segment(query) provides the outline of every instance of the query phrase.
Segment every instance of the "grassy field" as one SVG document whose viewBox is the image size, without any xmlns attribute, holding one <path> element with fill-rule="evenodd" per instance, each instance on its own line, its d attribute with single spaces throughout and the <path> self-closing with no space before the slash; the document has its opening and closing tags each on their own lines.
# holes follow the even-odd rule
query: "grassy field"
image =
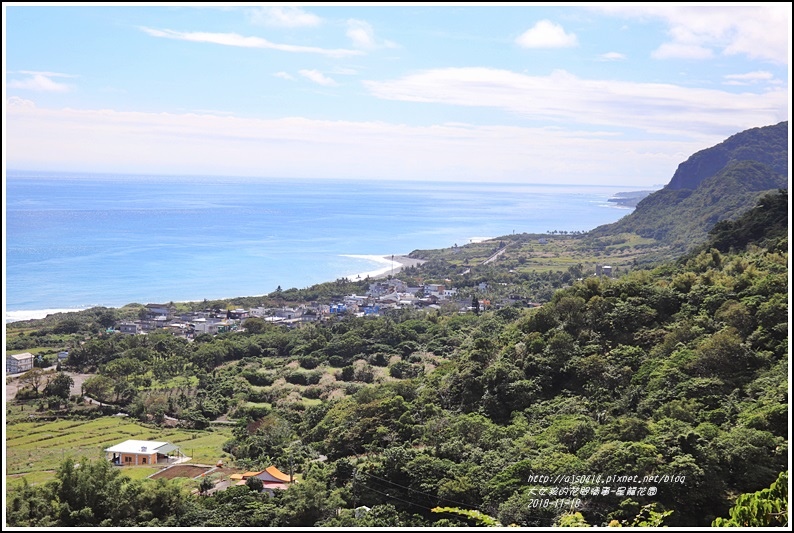
<svg viewBox="0 0 794 533">
<path fill-rule="evenodd" d="M 192 457 L 191 463 L 214 464 L 221 459 L 228 463 L 229 457 L 222 450 L 223 443 L 231 438 L 232 427 L 214 427 L 210 430 L 201 431 L 172 428 L 158 428 L 145 426 L 127 418 L 110 416 L 88 421 L 69 420 L 22 422 L 6 425 L 6 483 L 21 482 L 22 476 L 32 484 L 52 479 L 54 472 L 65 458 L 69 457 L 78 462 L 83 457 L 93 460 L 104 458 L 104 449 L 128 439 L 165 441 L 179 446 L 184 454 Z M 155 472 L 157 468 L 139 466 L 124 468 L 130 477 L 143 478 Z"/>
<path fill-rule="evenodd" d="M 471 269 L 475 271 L 483 265 L 488 264 L 496 269 L 518 273 L 564 272 L 573 266 L 579 266 L 587 272 L 593 272 L 598 265 L 611 265 L 615 273 L 632 269 L 636 263 L 651 255 L 662 257 L 669 252 L 669 247 L 651 239 L 643 238 L 635 234 L 626 233 L 602 238 L 593 238 L 585 235 L 541 234 L 517 234 L 500 237 L 464 246 L 432 250 L 418 250 L 411 253 L 416 257 L 429 260 L 442 259 L 454 266 L 460 274 Z"/>
</svg>

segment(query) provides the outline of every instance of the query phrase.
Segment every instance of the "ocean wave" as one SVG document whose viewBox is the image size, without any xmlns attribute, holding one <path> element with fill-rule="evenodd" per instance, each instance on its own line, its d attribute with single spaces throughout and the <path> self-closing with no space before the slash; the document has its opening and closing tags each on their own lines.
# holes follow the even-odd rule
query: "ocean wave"
<svg viewBox="0 0 794 533">
<path fill-rule="evenodd" d="M 81 311 L 88 308 L 69 308 L 67 309 L 53 309 L 6 311 L 5 314 L 5 323 L 44 318 L 49 315 L 59 313 L 64 313 Z"/>
</svg>

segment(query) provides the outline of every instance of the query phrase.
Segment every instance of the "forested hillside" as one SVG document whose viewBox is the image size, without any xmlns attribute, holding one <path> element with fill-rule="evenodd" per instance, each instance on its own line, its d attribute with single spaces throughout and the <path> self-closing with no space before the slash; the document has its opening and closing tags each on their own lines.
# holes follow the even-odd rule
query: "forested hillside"
<svg viewBox="0 0 794 533">
<path fill-rule="evenodd" d="M 593 236 L 599 236 L 632 233 L 670 245 L 676 252 L 681 253 L 706 240 L 708 230 L 720 221 L 734 219 L 753 206 L 761 196 L 776 189 L 788 187 L 788 121 L 776 125 L 746 130 L 713 147 L 698 152 L 680 164 L 672 179 L 664 188 L 649 195 L 640 201 L 633 212 L 617 222 L 599 227 L 589 233 Z"/>
<path fill-rule="evenodd" d="M 731 162 L 751 161 L 760 162 L 776 174 L 784 176 L 788 175 L 788 122 L 784 121 L 774 125 L 746 130 L 733 135 L 718 145 L 695 153 L 679 166 L 668 185 L 669 189 L 695 189 L 704 180 L 716 174 Z"/>
<path fill-rule="evenodd" d="M 726 517 L 737 496 L 770 487 L 788 467 L 788 195 L 780 190 L 764 197 L 750 213 L 714 227 L 710 242 L 680 259 L 613 279 L 590 275 L 555 293 L 550 302 L 536 309 L 510 307 L 482 312 L 408 311 L 378 318 L 354 318 L 290 330 L 255 320 L 245 332 L 200 337 L 191 343 L 165 335 L 95 337 L 70 353 L 70 364 L 99 371 L 85 389 L 144 420 L 158 421 L 168 414 L 200 429 L 222 414 L 236 421 L 233 438 L 222 447 L 243 468 L 275 465 L 300 474 L 300 483 L 271 497 L 242 485 L 205 497 L 192 496 L 172 484 L 127 479 L 104 463 L 64 463 L 54 481 L 15 489 L 6 500 L 9 526 L 370 526 L 475 525 L 474 509 L 505 525 L 539 526 L 586 521 L 592 525 L 653 523 L 674 526 L 709 526 L 717 517 Z"/>
</svg>

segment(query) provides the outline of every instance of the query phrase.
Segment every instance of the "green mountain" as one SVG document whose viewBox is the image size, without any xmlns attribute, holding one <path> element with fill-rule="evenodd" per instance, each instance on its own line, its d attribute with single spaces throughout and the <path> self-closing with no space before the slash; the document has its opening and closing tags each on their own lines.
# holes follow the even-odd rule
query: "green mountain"
<svg viewBox="0 0 794 533">
<path fill-rule="evenodd" d="M 730 137 L 716 146 L 697 152 L 680 165 L 667 187 L 671 189 L 695 189 L 704 180 L 716 174 L 733 161 L 757 161 L 769 167 L 776 173 L 785 176 L 788 171 L 788 122 L 783 121 L 775 125 L 745 130 Z"/>
<path fill-rule="evenodd" d="M 722 252 L 727 252 L 733 249 L 744 249 L 750 243 L 784 252 L 787 242 L 789 228 L 788 211 L 788 196 L 786 191 L 780 190 L 775 194 L 769 194 L 762 197 L 756 207 L 744 213 L 741 217 L 734 221 L 726 220 L 717 223 L 709 232 L 711 238 L 707 245 Z"/>
<path fill-rule="evenodd" d="M 680 253 L 705 241 L 709 230 L 720 221 L 734 219 L 755 205 L 760 197 L 771 191 L 787 188 L 788 164 L 788 121 L 776 125 L 746 130 L 713 147 L 698 152 L 681 164 L 668 185 L 641 200 L 633 212 L 615 223 L 601 226 L 589 233 L 594 236 L 602 236 L 632 233 L 667 244 Z"/>
</svg>

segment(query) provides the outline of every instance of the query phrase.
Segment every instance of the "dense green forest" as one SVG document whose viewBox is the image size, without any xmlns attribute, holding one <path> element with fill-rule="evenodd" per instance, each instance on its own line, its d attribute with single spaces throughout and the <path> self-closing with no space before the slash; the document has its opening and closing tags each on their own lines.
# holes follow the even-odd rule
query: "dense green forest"
<svg viewBox="0 0 794 533">
<path fill-rule="evenodd" d="M 734 525 L 753 513 L 744 509 L 755 493 L 776 496 L 775 521 L 780 515 L 780 475 L 788 471 L 788 192 L 781 190 L 763 197 L 750 213 L 715 225 L 707 242 L 682 257 L 614 278 L 572 272 L 541 308 L 507 307 L 462 313 L 449 309 L 402 311 L 383 317 L 361 317 L 289 330 L 251 318 L 244 331 L 199 337 L 191 342 L 165 334 L 130 336 L 102 333 L 102 323 L 138 309 L 103 311 L 47 322 L 40 337 L 82 335 L 85 341 L 70 352 L 68 366 L 97 373 L 83 385 L 87 394 L 152 424 L 171 416 L 200 431 L 221 415 L 237 422 L 232 437 L 222 448 L 244 469 L 275 465 L 299 473 L 302 481 L 270 498 L 245 486 L 196 497 L 170 482 L 131 480 L 104 461 L 64 461 L 53 480 L 16 489 L 6 497 L 8 526 L 436 526 L 492 523 L 537 526 L 591 524 L 695 526 Z"/>
</svg>

